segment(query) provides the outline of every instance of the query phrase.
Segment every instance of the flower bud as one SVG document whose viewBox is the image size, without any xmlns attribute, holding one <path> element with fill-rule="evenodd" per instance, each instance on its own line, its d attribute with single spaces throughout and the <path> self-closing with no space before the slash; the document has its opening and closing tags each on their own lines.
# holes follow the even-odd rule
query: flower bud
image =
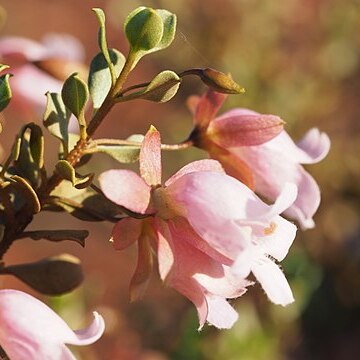
<svg viewBox="0 0 360 360">
<path fill-rule="evenodd" d="M 216 91 L 221 93 L 232 94 L 237 94 L 244 93 L 245 89 L 243 88 L 233 80 L 230 74 L 225 74 L 216 70 L 209 68 L 201 69 L 201 72 L 198 74 L 203 82 L 212 89 Z"/>
<path fill-rule="evenodd" d="M 162 39 L 164 28 L 163 20 L 154 9 L 149 8 L 145 7 L 141 7 L 136 9 L 131 13 L 130 13 L 125 22 L 125 32 L 133 52 L 142 51 L 148 51 L 156 47 Z"/>
</svg>

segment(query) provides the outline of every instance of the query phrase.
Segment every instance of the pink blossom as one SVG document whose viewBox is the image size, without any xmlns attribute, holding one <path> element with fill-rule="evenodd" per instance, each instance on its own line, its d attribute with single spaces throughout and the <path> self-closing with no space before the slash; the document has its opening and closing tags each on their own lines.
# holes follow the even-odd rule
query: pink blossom
<svg viewBox="0 0 360 360">
<path fill-rule="evenodd" d="M 133 212 L 143 215 L 144 219 L 125 218 L 115 225 L 112 234 L 115 249 L 123 249 L 138 241 L 138 264 L 130 286 L 130 295 L 132 299 L 139 298 L 145 291 L 152 265 L 151 247 L 157 254 L 159 271 L 161 279 L 191 300 L 197 308 L 201 328 L 206 321 L 220 328 L 230 328 L 237 319 L 237 314 L 226 300 L 243 294 L 251 283 L 245 279 L 249 272 L 244 276 L 240 276 L 231 268 L 235 261 L 238 265 L 238 258 L 258 241 L 265 242 L 270 250 L 263 255 L 266 257 L 276 251 L 277 246 L 289 247 L 295 237 L 296 227 L 278 215 L 293 202 L 296 196 L 296 188 L 293 184 L 286 187 L 276 203 L 272 206 L 266 205 L 247 187 L 235 179 L 225 174 L 220 164 L 212 159 L 193 162 L 185 166 L 161 186 L 160 134 L 153 128 L 146 135 L 141 148 L 140 157 L 140 169 L 141 177 L 129 170 L 110 170 L 103 173 L 99 179 L 102 190 L 109 199 Z M 283 303 L 292 301 L 292 297 L 284 299 Z M 281 292 L 284 286 L 282 282 L 279 286 Z M 271 242 L 267 243 L 268 235 Z"/>
<path fill-rule="evenodd" d="M 34 65 L 37 62 L 52 59 L 62 60 L 62 65 L 58 64 L 56 68 L 60 68 L 64 71 L 69 67 L 67 62 L 80 62 L 75 66 L 79 72 L 82 69 L 80 63 L 83 59 L 84 55 L 83 49 L 79 41 L 69 35 L 49 34 L 43 39 L 43 43 L 20 37 L 8 36 L 0 38 L 0 56 L 1 62 L 10 66 L 9 72 L 15 75 L 10 79 L 13 96 L 11 106 L 15 107 L 25 115 L 33 116 L 39 112 L 43 112 L 46 104 L 45 92 L 60 92 L 62 87 L 62 82 L 51 76 Z M 75 68 L 72 68 L 71 72 L 75 72 Z"/>
<path fill-rule="evenodd" d="M 215 117 L 226 96 L 210 91 L 199 100 L 192 100 L 192 106 L 194 110 L 195 128 L 191 137 L 194 141 L 195 145 L 208 151 L 211 157 L 221 162 L 228 174 L 235 177 L 260 194 L 273 201 L 278 197 L 287 182 L 295 183 L 298 188 L 298 197 L 290 208 L 284 213 L 297 220 L 304 229 L 314 227 L 313 217 L 320 204 L 320 191 L 317 184 L 310 174 L 305 171 L 301 164 L 311 164 L 321 161 L 328 153 L 330 146 L 330 141 L 327 135 L 314 128 L 307 132 L 301 141 L 295 144 L 287 133 L 282 128 L 283 123 L 280 118 L 273 115 L 263 115 L 247 109 L 237 108 Z"/>
<path fill-rule="evenodd" d="M 75 358 L 64 344 L 77 345 L 85 345 L 92 344 L 100 338 L 104 331 L 104 319 L 94 311 L 94 320 L 90 326 L 81 330 L 72 331 L 66 323 L 52 310 L 45 304 L 33 297 L 18 290 L 5 290 L 0 290 L 0 345 L 4 350 L 11 360 L 71 360 Z"/>
</svg>

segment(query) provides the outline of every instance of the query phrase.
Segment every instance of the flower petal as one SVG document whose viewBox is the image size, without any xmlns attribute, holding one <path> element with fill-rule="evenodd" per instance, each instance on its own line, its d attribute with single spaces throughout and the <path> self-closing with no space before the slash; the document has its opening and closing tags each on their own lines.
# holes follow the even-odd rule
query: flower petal
<svg viewBox="0 0 360 360">
<path fill-rule="evenodd" d="M 171 234 L 169 229 L 166 223 L 159 219 L 154 220 L 154 225 L 157 236 L 157 249 L 158 263 L 160 278 L 164 281 L 167 277 L 175 262 L 174 255 L 174 251 L 171 239 Z"/>
<path fill-rule="evenodd" d="M 209 89 L 201 98 L 197 106 L 194 117 L 194 123 L 197 128 L 206 128 L 211 120 L 214 118 L 225 100 L 227 96 L 225 94 L 219 93 Z"/>
<path fill-rule="evenodd" d="M 230 304 L 224 298 L 216 296 L 207 295 L 206 298 L 208 306 L 208 312 L 207 321 L 211 324 L 220 329 L 230 329 L 238 319 L 238 314 Z"/>
<path fill-rule="evenodd" d="M 293 205 L 285 213 L 291 216 L 300 222 L 303 228 L 308 228 L 313 226 L 312 217 L 318 208 L 320 201 L 320 191 L 314 179 L 298 164 L 293 159 L 290 161 L 285 154 L 287 151 L 286 147 L 276 149 L 268 145 L 274 141 L 274 139 L 260 146 L 236 148 L 232 149 L 232 152 L 247 163 L 252 169 L 255 179 L 255 191 L 273 201 L 277 198 L 283 189 L 286 183 L 294 183 L 298 188 L 298 195 Z"/>
<path fill-rule="evenodd" d="M 271 234 L 265 236 L 259 239 L 259 242 L 264 249 L 264 253 L 269 255 L 275 258 L 276 260 L 281 261 L 285 258 L 295 238 L 297 229 L 295 225 L 281 217 L 277 216 L 273 221 L 274 227 Z"/>
<path fill-rule="evenodd" d="M 247 219 L 246 209 L 248 201 L 257 201 L 255 195 L 244 185 L 235 179 L 223 174 L 207 172 L 197 172 L 188 174 L 182 177 L 168 187 L 167 190 L 169 197 L 183 208 L 184 215 L 187 219 L 195 231 L 213 247 L 217 251 L 226 256 L 232 259 L 249 244 L 250 240 L 249 229 L 245 226 L 239 226 L 235 220 L 242 219 Z"/>
<path fill-rule="evenodd" d="M 298 195 L 293 205 L 283 213 L 299 221 L 300 226 L 303 230 L 313 228 L 315 224 L 312 218 L 317 210 L 320 204 L 320 198 L 321 198 L 319 186 L 318 185 L 311 175 L 302 168 L 299 169 L 300 177 L 298 184 Z"/>
<path fill-rule="evenodd" d="M 240 108 L 239 111 L 233 110 L 230 115 L 226 113 L 212 121 L 209 126 L 207 132 L 212 141 L 223 147 L 229 147 L 248 146 L 259 145 L 272 139 L 282 131 L 284 122 L 278 116 L 257 114 L 256 115 L 250 114 L 244 115 Z"/>
<path fill-rule="evenodd" d="M 64 344 L 85 345 L 92 343 L 99 339 L 104 330 L 104 322 L 102 317 L 94 312 L 94 320 L 92 324 L 85 329 L 74 332 L 68 326 L 59 316 L 46 305 L 32 296 L 17 290 L 0 290 L 0 342 L 8 356 L 12 359 L 27 359 L 31 360 L 44 359 L 54 359 L 58 360 L 67 359 L 73 359 L 70 352 L 64 349 Z"/>
<path fill-rule="evenodd" d="M 224 170 L 220 163 L 217 161 L 209 159 L 204 159 L 206 160 L 202 160 L 194 161 L 188 164 L 183 167 L 165 182 L 165 186 L 168 186 L 175 181 L 186 174 L 194 172 L 205 171 L 224 173 Z"/>
<path fill-rule="evenodd" d="M 145 136 L 144 140 L 143 140 L 140 152 L 140 172 L 141 176 L 149 186 L 161 184 L 161 146 L 160 133 L 153 127 L 151 127 Z"/>
<path fill-rule="evenodd" d="M 76 336 L 73 340 L 71 339 L 64 342 L 72 345 L 88 345 L 93 343 L 99 339 L 103 333 L 105 329 L 105 323 L 103 317 L 96 312 L 93 312 L 94 319 L 92 323 L 88 327 L 79 330 L 75 330 L 74 332 Z"/>
<path fill-rule="evenodd" d="M 150 201 L 150 187 L 135 173 L 129 170 L 109 170 L 102 173 L 99 177 L 100 186 L 105 196 L 115 203 L 135 212 L 143 214 L 152 211 L 148 209 Z"/>
<path fill-rule="evenodd" d="M 297 144 L 300 149 L 305 152 L 308 157 L 306 160 L 306 158 L 302 159 L 301 163 L 306 164 L 316 163 L 322 160 L 328 153 L 330 149 L 330 140 L 328 136 L 324 133 L 320 133 L 320 132 L 317 128 L 313 128 L 308 131 L 304 136 Z"/>
<path fill-rule="evenodd" d="M 129 217 L 122 219 L 117 223 L 116 223 L 112 230 L 111 241 L 113 241 L 113 245 L 116 250 L 122 250 L 128 247 L 134 243 L 139 239 L 142 229 L 142 222 L 143 221 Z"/>
<path fill-rule="evenodd" d="M 219 146 L 212 142 L 208 142 L 208 146 L 206 149 L 209 153 L 210 157 L 220 162 L 224 168 L 227 174 L 237 179 L 251 189 L 255 189 L 255 183 L 253 174 L 251 168 L 235 154 Z"/>
<path fill-rule="evenodd" d="M 280 269 L 274 262 L 267 258 L 263 257 L 253 264 L 252 271 L 254 275 L 261 285 L 268 297 L 273 303 L 284 306 L 288 305 L 294 301 L 293 295 L 289 285 L 283 273 Z"/>
<path fill-rule="evenodd" d="M 138 243 L 138 259 L 136 268 L 130 284 L 130 302 L 136 301 L 142 298 L 147 288 L 152 273 L 153 265 L 153 258 L 150 244 L 147 236 L 140 236 Z"/>
<path fill-rule="evenodd" d="M 29 61 L 38 60 L 46 56 L 46 48 L 39 43 L 29 39 L 21 37 L 11 36 L 5 36 L 0 39 L 0 55 L 2 59 L 6 62 L 10 59 L 15 60 L 24 60 Z"/>
</svg>

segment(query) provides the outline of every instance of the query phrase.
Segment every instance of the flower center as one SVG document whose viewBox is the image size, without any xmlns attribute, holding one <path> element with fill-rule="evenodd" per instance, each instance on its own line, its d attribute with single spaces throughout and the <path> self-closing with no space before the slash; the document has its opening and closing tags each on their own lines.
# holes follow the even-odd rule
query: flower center
<svg viewBox="0 0 360 360">
<path fill-rule="evenodd" d="M 270 222 L 269 227 L 264 228 L 263 233 L 267 236 L 271 235 L 276 231 L 277 225 L 275 222 Z"/>
<path fill-rule="evenodd" d="M 167 190 L 163 187 L 152 188 L 151 198 L 152 196 L 152 202 L 154 207 L 156 211 L 156 216 L 166 220 L 173 218 L 180 215 L 179 206 L 175 203 L 173 199 L 170 198 L 166 191 Z"/>
</svg>

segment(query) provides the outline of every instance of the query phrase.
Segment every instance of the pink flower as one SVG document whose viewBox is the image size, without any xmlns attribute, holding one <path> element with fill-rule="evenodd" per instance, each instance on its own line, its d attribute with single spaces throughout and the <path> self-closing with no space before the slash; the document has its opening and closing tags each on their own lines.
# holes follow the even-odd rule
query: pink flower
<svg viewBox="0 0 360 360">
<path fill-rule="evenodd" d="M 12 106 L 15 106 L 17 111 L 21 111 L 24 115 L 28 115 L 32 116 L 39 112 L 43 112 L 46 104 L 45 92 L 60 92 L 62 87 L 62 82 L 49 75 L 34 65 L 37 62 L 47 60 L 56 60 L 62 62 L 52 66 L 60 71 L 67 72 L 67 76 L 76 69 L 81 72 L 83 65 L 80 64 L 84 56 L 83 50 L 81 45 L 76 39 L 69 35 L 48 34 L 41 43 L 25 38 L 9 36 L 0 38 L 0 56 L 1 62 L 10 66 L 9 72 L 14 75 L 10 81 L 11 88 L 13 93 Z"/>
<path fill-rule="evenodd" d="M 77 345 L 85 345 L 92 344 L 100 338 L 104 331 L 104 319 L 94 311 L 94 320 L 90 326 L 82 330 L 72 331 L 68 326 L 58 315 L 42 302 L 27 294 L 16 290 L 0 290 L 0 345 L 4 350 L 11 360 L 71 360 L 75 358 L 64 344 Z"/>
<path fill-rule="evenodd" d="M 143 295 L 152 266 L 151 247 L 157 254 L 160 277 L 169 285 L 190 299 L 197 308 L 201 328 L 206 321 L 220 328 L 230 328 L 237 319 L 237 314 L 226 300 L 243 294 L 251 283 L 242 276 L 238 276 L 231 267 L 241 254 L 251 246 L 254 241 L 266 241 L 267 236 L 275 240 L 268 244 L 269 250 L 264 256 L 271 255 L 277 246 L 289 247 L 295 237 L 296 227 L 277 215 L 294 201 L 297 187 L 289 185 L 273 206 L 266 205 L 247 187 L 235 179 L 226 175 L 217 161 L 211 160 L 196 161 L 185 166 L 161 186 L 160 134 L 153 128 L 145 136 L 140 153 L 140 177 L 133 172 L 126 170 L 108 170 L 99 177 L 102 190 L 109 199 L 135 213 L 144 219 L 124 218 L 115 225 L 112 234 L 115 249 L 121 250 L 138 241 L 138 264 L 130 286 L 131 299 L 135 299 Z M 293 301 L 292 297 L 284 299 L 283 303 Z"/>
<path fill-rule="evenodd" d="M 260 194 L 273 201 L 278 197 L 286 182 L 295 183 L 298 188 L 298 196 L 294 203 L 285 213 L 299 222 L 303 229 L 314 227 L 312 218 L 320 204 L 320 191 L 316 182 L 304 169 L 300 164 L 310 164 L 318 162 L 326 156 L 330 147 L 330 141 L 327 135 L 314 128 L 309 131 L 298 144 L 294 143 L 286 132 L 282 130 L 283 123 L 280 118 L 272 115 L 263 115 L 250 110 L 238 108 L 227 112 L 219 117 L 215 117 L 226 96 L 209 90 L 200 100 L 192 99 L 192 105 L 194 112 L 195 128 L 191 136 L 197 146 L 206 150 L 211 157 L 220 161 L 228 174 L 235 177 Z"/>
</svg>

